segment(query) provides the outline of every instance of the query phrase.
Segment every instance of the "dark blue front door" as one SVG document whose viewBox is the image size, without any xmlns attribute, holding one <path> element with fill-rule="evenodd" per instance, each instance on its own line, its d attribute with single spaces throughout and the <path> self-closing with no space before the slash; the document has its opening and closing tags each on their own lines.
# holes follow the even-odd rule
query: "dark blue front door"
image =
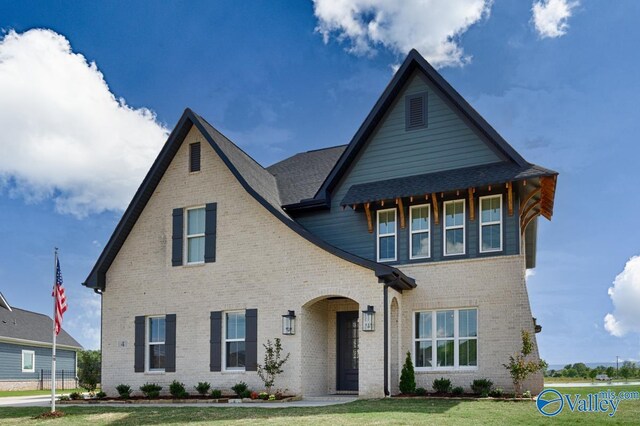
<svg viewBox="0 0 640 426">
<path fill-rule="evenodd" d="M 345 312 L 337 312 L 337 391 L 358 391 L 359 362 L 358 351 L 358 336 L 359 328 L 358 317 L 359 319 L 358 311 L 349 311 Z"/>
</svg>

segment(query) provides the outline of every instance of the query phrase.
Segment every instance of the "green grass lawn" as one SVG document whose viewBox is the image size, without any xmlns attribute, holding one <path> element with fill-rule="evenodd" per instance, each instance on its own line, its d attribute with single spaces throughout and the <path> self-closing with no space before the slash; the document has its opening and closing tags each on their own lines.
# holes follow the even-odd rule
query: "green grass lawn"
<svg viewBox="0 0 640 426">
<path fill-rule="evenodd" d="M 50 395 L 52 390 L 21 390 L 19 391 L 0 391 L 0 397 L 10 397 L 27 396 Z M 85 389 L 70 389 L 62 390 L 60 389 L 56 391 L 56 395 L 67 394 L 74 392 L 85 392 Z"/>
<path fill-rule="evenodd" d="M 33 420 L 33 417 L 47 410 L 46 408 L 1 408 L 0 413 L 0 424 L 14 424 L 27 425 L 31 424 L 112 425 L 149 425 L 153 424 L 176 425 L 232 424 L 258 423 L 263 424 L 343 425 L 360 424 L 503 424 L 545 424 L 552 421 L 559 424 L 574 424 L 579 422 L 594 423 L 637 424 L 640 417 L 640 401 L 622 401 L 615 416 L 611 419 L 605 414 L 572 413 L 567 409 L 551 420 L 539 414 L 533 401 L 455 400 L 421 399 L 385 399 L 381 400 L 365 400 L 336 406 L 307 408 L 278 408 L 202 407 L 117 407 L 83 406 L 79 407 L 59 406 L 67 414 L 63 418 L 47 420 Z M 561 389 L 561 393 L 585 393 L 602 389 L 583 388 Z M 640 386 L 617 387 L 615 391 L 626 390 L 640 391 Z"/>
</svg>

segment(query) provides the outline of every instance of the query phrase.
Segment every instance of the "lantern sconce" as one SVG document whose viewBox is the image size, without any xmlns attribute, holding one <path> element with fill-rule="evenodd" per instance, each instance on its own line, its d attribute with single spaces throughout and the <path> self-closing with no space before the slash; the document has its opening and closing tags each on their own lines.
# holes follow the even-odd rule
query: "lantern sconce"
<svg viewBox="0 0 640 426">
<path fill-rule="evenodd" d="M 368 305 L 366 310 L 362 311 L 362 330 L 366 332 L 367 331 L 375 331 L 375 311 L 373 306 Z"/>
<path fill-rule="evenodd" d="M 282 335 L 295 335 L 295 326 L 296 316 L 294 310 L 289 310 L 287 315 L 282 315 Z"/>
</svg>

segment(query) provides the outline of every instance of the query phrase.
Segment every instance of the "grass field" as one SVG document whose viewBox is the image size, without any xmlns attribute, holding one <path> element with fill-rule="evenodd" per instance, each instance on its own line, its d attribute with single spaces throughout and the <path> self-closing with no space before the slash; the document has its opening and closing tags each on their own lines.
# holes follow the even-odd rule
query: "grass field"
<svg viewBox="0 0 640 426">
<path fill-rule="evenodd" d="M 60 407 L 66 413 L 64 418 L 34 421 L 33 417 L 47 410 L 46 408 L 3 408 L 0 412 L 0 424 L 12 424 L 29 425 L 34 424 L 67 425 L 149 425 L 153 424 L 176 425 L 243 424 L 250 422 L 254 424 L 349 425 L 362 424 L 464 424 L 547 424 L 551 420 L 539 414 L 533 401 L 459 400 L 418 399 L 387 399 L 383 400 L 364 400 L 342 405 L 308 408 L 282 408 L 196 407 L 102 407 L 98 406 Z M 621 402 L 617 412 L 612 419 L 605 414 L 573 413 L 566 409 L 552 420 L 558 424 L 574 424 L 579 422 L 617 424 L 637 424 L 640 417 L 640 400 Z M 561 393 L 578 393 L 583 395 L 589 392 L 603 390 L 588 388 L 561 389 Z M 640 391 L 640 386 L 616 387 L 615 390 Z"/>
</svg>

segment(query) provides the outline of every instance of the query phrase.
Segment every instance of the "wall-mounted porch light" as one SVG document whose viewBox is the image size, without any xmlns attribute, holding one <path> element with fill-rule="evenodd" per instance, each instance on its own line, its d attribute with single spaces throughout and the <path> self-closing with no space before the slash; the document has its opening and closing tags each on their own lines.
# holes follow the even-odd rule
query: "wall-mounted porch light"
<svg viewBox="0 0 640 426">
<path fill-rule="evenodd" d="M 282 315 L 282 335 L 295 335 L 295 322 L 296 316 L 294 310 L 289 310 L 287 315 Z"/>
<path fill-rule="evenodd" d="M 375 311 L 373 306 L 368 305 L 366 310 L 362 311 L 362 331 L 375 331 Z"/>
</svg>

